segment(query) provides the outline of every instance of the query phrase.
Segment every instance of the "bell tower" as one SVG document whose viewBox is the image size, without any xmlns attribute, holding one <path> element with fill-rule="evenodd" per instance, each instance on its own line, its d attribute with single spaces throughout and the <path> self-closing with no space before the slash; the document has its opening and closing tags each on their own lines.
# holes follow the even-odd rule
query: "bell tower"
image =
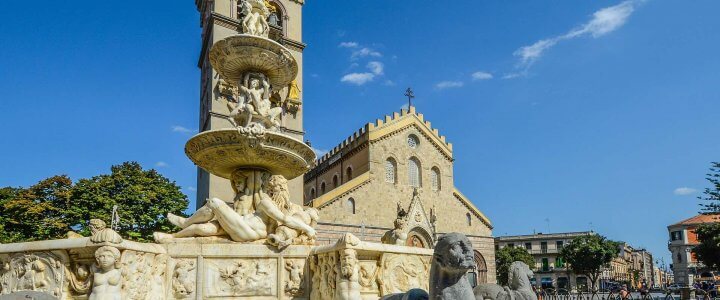
<svg viewBox="0 0 720 300">
<path fill-rule="evenodd" d="M 201 37 L 202 46 L 198 61 L 200 71 L 200 97 L 199 132 L 235 127 L 230 116 L 232 109 L 229 103 L 236 101 L 238 93 L 237 87 L 225 81 L 212 66 L 210 60 L 210 51 L 215 43 L 235 35 L 244 34 L 243 25 L 247 13 L 242 6 L 249 0 L 195 0 L 197 8 L 200 13 Z M 273 86 L 270 98 L 273 107 L 282 107 L 282 114 L 280 118 L 279 131 L 300 141 L 304 138 L 302 107 L 303 95 L 303 65 L 302 54 L 305 46 L 302 42 L 302 6 L 305 0 L 256 0 L 264 2 L 269 12 L 266 19 L 269 29 L 267 37 L 285 47 L 297 61 L 298 73 L 294 80 L 284 86 Z M 216 176 L 198 167 L 196 207 L 201 207 L 208 198 L 233 199 L 234 194 L 227 179 Z M 292 180 L 288 184 L 291 201 L 302 205 L 303 180 L 301 176 Z"/>
</svg>

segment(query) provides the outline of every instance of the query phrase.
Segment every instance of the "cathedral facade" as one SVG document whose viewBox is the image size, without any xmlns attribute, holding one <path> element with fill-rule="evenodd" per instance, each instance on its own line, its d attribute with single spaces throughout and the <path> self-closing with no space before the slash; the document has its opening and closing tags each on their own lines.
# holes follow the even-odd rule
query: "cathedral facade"
<svg viewBox="0 0 720 300">
<path fill-rule="evenodd" d="M 318 244 L 329 243 L 336 240 L 346 232 L 354 233 L 363 240 L 380 242 L 401 223 L 406 233 L 401 243 L 410 246 L 432 248 L 438 236 L 450 232 L 459 232 L 467 235 L 472 242 L 478 267 L 475 275 L 477 282 L 494 282 L 495 276 L 493 229 L 491 221 L 454 186 L 452 145 L 412 106 L 376 122 L 367 124 L 320 158 L 315 167 L 304 176 L 304 204 L 319 209 L 321 217 L 318 228 Z"/>
</svg>

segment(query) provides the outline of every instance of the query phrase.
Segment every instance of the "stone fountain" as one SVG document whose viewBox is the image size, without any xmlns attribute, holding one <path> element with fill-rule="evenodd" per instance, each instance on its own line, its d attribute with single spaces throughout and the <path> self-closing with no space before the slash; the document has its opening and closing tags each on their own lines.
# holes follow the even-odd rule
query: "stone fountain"
<svg viewBox="0 0 720 300">
<path fill-rule="evenodd" d="M 169 214 L 168 219 L 179 228 L 173 233 L 154 233 L 156 243 L 139 243 L 123 239 L 101 220 L 91 220 L 92 237 L 71 234 L 68 239 L 0 245 L 0 299 L 23 297 L 58 299 L 204 299 L 212 298 L 246 299 L 377 299 L 382 296 L 415 288 L 426 288 L 432 250 L 364 242 L 349 234 L 333 245 L 315 246 L 315 226 L 320 216 L 316 209 L 302 207 L 289 199 L 287 181 L 307 173 L 316 156 L 308 145 L 282 132 L 280 121 L 284 110 L 269 101 L 274 88 L 288 86 L 298 74 L 298 62 L 284 46 L 268 38 L 268 9 L 264 0 L 244 0 L 239 4 L 243 11 L 242 33 L 216 42 L 209 53 L 211 65 L 235 92 L 228 104 L 228 118 L 233 127 L 206 131 L 190 138 L 185 147 L 186 154 L 196 165 L 210 173 L 230 180 L 235 196 L 231 199 L 211 198 L 188 218 Z"/>
</svg>

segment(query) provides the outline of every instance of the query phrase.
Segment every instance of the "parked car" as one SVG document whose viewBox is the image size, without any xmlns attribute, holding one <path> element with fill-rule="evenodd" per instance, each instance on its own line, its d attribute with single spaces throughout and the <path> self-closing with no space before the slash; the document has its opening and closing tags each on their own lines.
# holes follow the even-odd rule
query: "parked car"
<svg viewBox="0 0 720 300">
<path fill-rule="evenodd" d="M 682 286 L 678 284 L 672 284 L 668 286 L 667 289 L 668 290 L 673 293 L 679 293 Z"/>
</svg>

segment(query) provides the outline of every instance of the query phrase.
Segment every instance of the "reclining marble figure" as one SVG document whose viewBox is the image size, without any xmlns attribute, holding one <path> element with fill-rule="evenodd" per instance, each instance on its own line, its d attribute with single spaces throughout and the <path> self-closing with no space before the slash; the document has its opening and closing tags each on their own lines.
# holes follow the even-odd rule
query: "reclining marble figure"
<svg viewBox="0 0 720 300">
<path fill-rule="evenodd" d="M 170 222 L 183 229 L 176 233 L 172 234 L 156 232 L 154 236 L 156 241 L 161 243 L 170 241 L 174 238 L 195 237 L 228 236 L 231 240 L 239 242 L 251 242 L 267 238 L 269 234 L 273 234 L 275 243 L 285 245 L 293 242 L 298 238 L 314 243 L 315 231 L 311 226 L 317 219 L 317 212 L 312 209 L 305 210 L 289 201 L 289 197 L 277 193 L 277 191 L 287 191 L 287 180 L 280 175 L 271 175 L 267 172 L 255 170 L 238 170 L 232 174 L 231 182 L 235 195 L 232 206 L 217 198 L 208 199 L 206 205 L 197 210 L 192 216 L 185 218 L 169 213 L 168 218 Z"/>
</svg>

